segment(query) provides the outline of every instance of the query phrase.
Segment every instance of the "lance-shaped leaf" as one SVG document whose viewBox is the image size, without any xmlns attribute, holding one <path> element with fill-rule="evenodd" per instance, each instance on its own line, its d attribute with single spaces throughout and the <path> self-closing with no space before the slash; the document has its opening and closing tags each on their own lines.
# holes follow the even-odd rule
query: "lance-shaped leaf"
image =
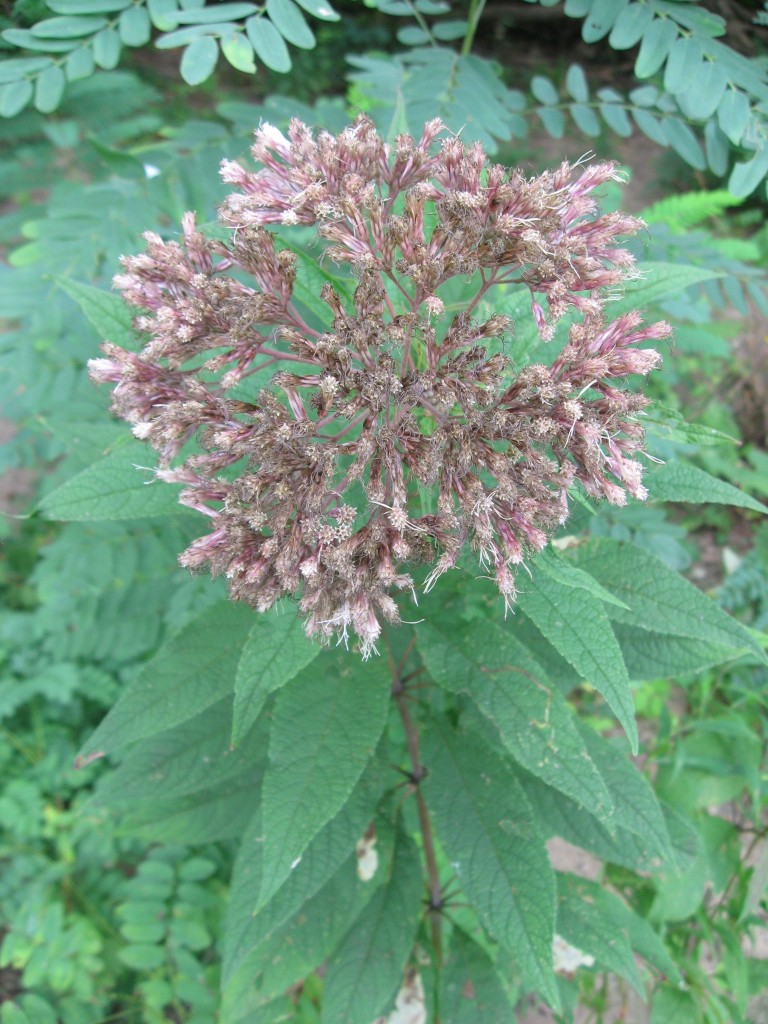
<svg viewBox="0 0 768 1024">
<path fill-rule="evenodd" d="M 637 752 L 638 740 L 630 682 L 619 645 L 613 631 L 603 603 L 589 592 L 564 585 L 545 573 L 536 572 L 532 586 L 518 595 L 518 604 L 550 643 L 577 672 L 603 695 L 629 738 L 633 751 Z"/>
<path fill-rule="evenodd" d="M 289 609 L 287 614 L 273 614 L 261 616 L 254 623 L 241 653 L 235 680 L 235 695 L 232 725 L 232 743 L 237 744 L 246 734 L 261 712 L 270 694 L 283 686 L 293 678 L 320 653 L 321 648 L 307 640 L 299 616 Z"/>
<path fill-rule="evenodd" d="M 283 883 L 315 835 L 342 808 L 374 752 L 386 722 L 391 684 L 384 659 L 376 659 L 364 666 L 345 654 L 324 653 L 277 694 L 270 743 L 270 759 L 263 790 L 265 852 L 260 906 L 265 905 Z"/>
<path fill-rule="evenodd" d="M 134 313 L 121 297 L 114 292 L 104 290 L 85 283 L 58 276 L 56 280 L 61 288 L 76 302 L 102 339 L 132 350 L 137 350 L 140 335 L 133 325 Z"/>
<path fill-rule="evenodd" d="M 621 600 L 625 607 L 612 606 L 607 610 L 610 617 L 626 626 L 691 639 L 740 651 L 748 647 L 762 657 L 762 649 L 743 625 L 731 617 L 696 587 L 652 554 L 634 545 L 601 537 L 578 547 L 572 555 L 577 565 L 588 567 L 590 572 L 604 587 Z"/>
<path fill-rule="evenodd" d="M 82 760 L 113 750 L 130 742 L 156 735 L 194 717 L 232 692 L 240 652 L 253 622 L 254 612 L 250 608 L 222 600 L 208 608 L 168 642 L 131 682 L 82 750 L 80 756 Z"/>
<path fill-rule="evenodd" d="M 46 495 L 39 503 L 39 509 L 47 519 L 66 521 L 110 521 L 170 515 L 191 515 L 190 511 L 178 504 L 179 487 L 156 480 L 146 462 L 153 461 L 154 457 L 145 444 L 127 438 L 105 457 L 98 460 Z"/>
<path fill-rule="evenodd" d="M 440 1000 L 441 1018 L 447 1024 L 509 1024 L 514 1019 L 513 1008 L 492 962 L 485 950 L 457 927 L 451 935 L 450 954 L 440 974 L 441 993 Z"/>
<path fill-rule="evenodd" d="M 509 766 L 473 734 L 454 732 L 444 719 L 433 717 L 423 739 L 423 759 L 429 774 L 423 785 L 425 798 L 437 824 L 437 833 L 464 890 L 489 932 L 513 953 L 527 982 L 556 1006 L 559 999 L 552 967 L 552 946 L 556 904 L 555 881 L 540 829 L 526 795 Z"/>
<path fill-rule="evenodd" d="M 768 513 L 768 506 L 754 498 L 749 494 L 693 465 L 684 462 L 674 461 L 657 467 L 647 475 L 646 482 L 651 500 L 664 501 L 700 503 L 717 503 L 746 508 L 757 512 Z"/>
<path fill-rule="evenodd" d="M 401 982 L 404 967 L 412 948 L 422 911 L 421 898 L 424 885 L 419 855 L 415 845 L 409 837 L 401 833 L 397 837 L 388 881 L 379 888 L 362 914 L 343 939 L 330 962 L 325 978 L 322 1017 L 323 1024 L 356 1024 L 360 1021 L 373 1021 L 393 998 Z"/>
<path fill-rule="evenodd" d="M 145 740 L 132 749 L 114 772 L 110 773 L 98 790 L 98 798 L 106 802 L 114 802 L 182 796 L 201 789 L 214 787 L 245 771 L 254 764 L 265 760 L 268 741 L 268 723 L 264 719 L 247 734 L 243 743 L 236 749 L 232 749 L 230 742 L 232 714 L 232 698 L 228 697 L 194 718 L 158 735 Z"/>
<path fill-rule="evenodd" d="M 504 747 L 524 768 L 566 793 L 601 819 L 609 819 L 613 812 L 613 802 L 588 753 L 574 722 L 574 716 L 559 691 L 549 682 L 544 671 L 527 649 L 517 642 L 511 630 L 487 622 L 479 631 L 444 612 L 436 622 L 421 626 L 418 631 L 419 648 L 430 674 L 438 684 L 451 691 L 468 693 L 482 714 L 497 727 Z"/>
<path fill-rule="evenodd" d="M 235 861 L 224 938 L 223 973 L 226 981 L 252 953 L 269 941 L 276 930 L 284 926 L 327 881 L 349 856 L 373 819 L 377 803 L 386 783 L 389 769 L 375 757 L 343 807 L 313 839 L 285 883 L 264 907 L 256 911 L 261 889 L 264 851 L 263 821 L 261 807 L 257 811 L 244 836 Z"/>
</svg>

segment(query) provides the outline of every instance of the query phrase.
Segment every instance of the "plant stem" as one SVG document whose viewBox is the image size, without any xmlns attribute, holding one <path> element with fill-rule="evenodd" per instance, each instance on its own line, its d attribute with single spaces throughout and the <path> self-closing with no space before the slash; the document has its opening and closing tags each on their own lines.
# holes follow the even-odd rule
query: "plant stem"
<svg viewBox="0 0 768 1024">
<path fill-rule="evenodd" d="M 429 910 L 430 928 L 436 966 L 438 970 L 442 967 L 442 939 L 441 918 L 442 896 L 433 835 L 427 805 L 420 787 L 421 782 L 427 773 L 420 761 L 418 729 L 409 710 L 406 690 L 400 674 L 407 657 L 408 651 L 398 667 L 393 666 L 393 676 L 392 691 L 404 728 L 411 764 L 411 772 L 416 800 L 427 873 L 427 882 L 429 894 Z"/>
<path fill-rule="evenodd" d="M 487 0 L 470 0 L 467 31 L 462 44 L 461 53 L 462 57 L 468 55 L 471 51 L 476 31 Z"/>
</svg>

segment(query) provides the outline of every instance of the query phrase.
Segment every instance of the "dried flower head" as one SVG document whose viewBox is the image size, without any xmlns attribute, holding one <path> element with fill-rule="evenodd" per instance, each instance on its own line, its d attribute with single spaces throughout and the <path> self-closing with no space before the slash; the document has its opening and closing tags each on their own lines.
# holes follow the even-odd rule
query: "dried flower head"
<svg viewBox="0 0 768 1024">
<path fill-rule="evenodd" d="M 469 544 L 508 602 L 515 596 L 514 567 L 542 547 L 568 514 L 568 490 L 578 480 L 589 495 L 618 504 L 644 494 L 637 456 L 644 438 L 637 417 L 647 400 L 617 386 L 628 374 L 645 374 L 659 362 L 658 353 L 637 343 L 669 335 L 668 324 L 644 325 L 635 311 L 608 322 L 604 312 L 607 296 L 633 270 L 633 258 L 616 239 L 636 232 L 642 222 L 616 213 L 598 215 L 594 188 L 617 176 L 614 164 L 569 165 L 532 178 L 489 162 L 482 148 L 447 136 L 440 121 L 428 122 L 419 141 L 403 135 L 388 147 L 363 116 L 335 138 L 293 121 L 287 137 L 269 124 L 258 129 L 252 153 L 261 166 L 255 173 L 225 160 L 222 177 L 238 189 L 223 205 L 220 220 L 233 231 L 227 244 L 205 238 L 187 213 L 179 243 L 147 233 L 147 252 L 126 258 L 114 285 L 141 311 L 135 322 L 151 339 L 138 355 L 108 343 L 90 368 L 95 381 L 114 383 L 113 409 L 160 453 L 159 478 L 184 484 L 180 501 L 210 517 L 212 530 L 182 554 L 182 564 L 227 575 L 231 596 L 266 611 L 284 594 L 297 598 L 310 636 L 345 638 L 352 629 L 365 656 L 374 650 L 383 619 L 395 623 L 401 618 L 392 592 L 414 589 L 408 566 L 432 563 L 428 589 Z M 560 318 L 575 312 L 564 346 L 551 365 L 528 365 L 516 372 L 504 350 L 510 319 L 493 311 L 494 288 L 511 283 L 528 287 L 541 339 L 550 339 Z M 267 225 L 312 225 L 325 244 L 298 279 L 299 258 Z M 316 280 L 327 315 L 323 322 L 306 291 Z M 324 258 L 343 265 L 335 283 L 322 270 Z M 457 275 L 465 298 L 457 310 Z"/>
</svg>

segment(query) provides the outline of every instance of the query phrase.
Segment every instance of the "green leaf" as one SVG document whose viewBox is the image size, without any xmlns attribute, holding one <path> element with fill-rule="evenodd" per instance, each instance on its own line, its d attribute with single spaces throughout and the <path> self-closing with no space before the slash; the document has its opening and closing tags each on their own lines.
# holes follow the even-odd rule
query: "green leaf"
<svg viewBox="0 0 768 1024">
<path fill-rule="evenodd" d="M 141 470 L 153 472 L 142 465 L 147 461 L 148 452 L 145 445 L 132 439 L 128 439 L 108 455 L 89 466 L 43 497 L 37 508 L 46 518 L 63 521 L 107 521 L 185 514 L 190 514 L 178 504 L 179 487 L 142 476 Z"/>
<path fill-rule="evenodd" d="M 739 650 L 750 647 L 758 653 L 761 649 L 741 623 L 731 617 L 695 586 L 647 551 L 632 544 L 600 537 L 574 549 L 572 553 L 577 565 L 588 566 L 591 574 L 607 589 L 623 602 L 623 606 L 610 607 L 607 612 L 611 618 L 633 628 L 674 635 L 726 646 Z"/>
<path fill-rule="evenodd" d="M 734 167 L 728 182 L 728 188 L 734 196 L 741 197 L 749 196 L 763 181 L 768 173 L 768 144 L 758 150 L 755 156 L 747 162 L 737 163 Z"/>
<path fill-rule="evenodd" d="M 132 0 L 49 0 L 46 5 L 56 13 L 70 15 L 93 15 L 106 14 L 120 11 L 132 5 Z"/>
<path fill-rule="evenodd" d="M 76 48 L 79 44 L 76 39 L 42 39 L 34 36 L 31 30 L 21 29 L 7 29 L 0 33 L 1 38 L 15 46 L 36 51 L 55 53 L 64 53 Z"/>
<path fill-rule="evenodd" d="M 57 277 L 56 282 L 80 307 L 82 311 L 102 339 L 132 350 L 136 350 L 139 336 L 132 323 L 135 313 L 123 300 L 119 295 L 70 278 Z"/>
<path fill-rule="evenodd" d="M 33 83 L 27 79 L 21 79 L 0 87 L 0 116 L 8 118 L 13 117 L 21 111 L 32 98 L 34 91 Z"/>
<path fill-rule="evenodd" d="M 375 758 L 368 767 L 340 812 L 326 824 L 308 846 L 299 862 L 277 894 L 256 913 L 262 881 L 264 842 L 261 808 L 257 811 L 245 834 L 235 862 L 224 939 L 223 970 L 225 981 L 235 973 L 243 962 L 262 946 L 312 899 L 346 860 L 372 821 L 378 801 L 390 776 L 390 769 Z"/>
<path fill-rule="evenodd" d="M 282 36 L 271 22 L 266 17 L 252 17 L 247 20 L 245 24 L 247 34 L 257 56 L 262 63 L 276 72 L 285 73 L 291 69 L 291 58 Z"/>
<path fill-rule="evenodd" d="M 143 46 L 149 41 L 151 34 L 151 23 L 146 7 L 142 6 L 132 5 L 122 12 L 119 19 L 119 32 L 121 40 L 126 46 L 137 47 Z"/>
<path fill-rule="evenodd" d="M 89 77 L 94 71 L 95 67 L 95 63 L 92 50 L 90 46 L 83 46 L 77 48 L 67 55 L 64 65 L 65 71 L 67 78 L 70 82 Z"/>
<path fill-rule="evenodd" d="M 108 775 L 99 788 L 98 799 L 108 803 L 179 796 L 214 786 L 244 772 L 264 759 L 268 735 L 268 723 L 262 722 L 248 733 L 240 747 L 233 751 L 229 743 L 232 715 L 232 699 L 225 698 L 195 717 L 144 741 L 130 750 L 117 769 Z"/>
<path fill-rule="evenodd" d="M 669 145 L 660 120 L 645 110 L 633 109 L 632 115 L 638 127 L 646 136 L 664 148 Z"/>
<path fill-rule="evenodd" d="M 240 32 L 231 32 L 220 39 L 221 50 L 227 60 L 235 69 L 245 73 L 255 73 L 255 64 L 253 58 L 253 48 L 249 40 Z"/>
<path fill-rule="evenodd" d="M 433 717 L 423 738 L 423 760 L 430 773 L 422 785 L 426 802 L 436 822 L 439 839 L 455 869 L 460 883 L 488 931 L 513 953 L 528 984 L 538 990 L 554 1006 L 558 1005 L 558 994 L 552 969 L 552 947 L 556 899 L 553 873 L 535 817 L 520 784 L 504 762 L 472 734 L 452 732 L 445 719 Z"/>
<path fill-rule="evenodd" d="M 593 0 L 590 6 L 590 10 L 582 26 L 582 38 L 587 43 L 593 43 L 605 37 L 611 30 L 619 13 L 624 9 L 629 0 Z"/>
<path fill-rule="evenodd" d="M 565 118 L 562 110 L 545 107 L 539 107 L 536 112 L 548 134 L 554 138 L 558 139 L 563 137 L 565 130 Z"/>
<path fill-rule="evenodd" d="M 704 121 L 710 118 L 718 108 L 728 84 L 728 74 L 726 68 L 717 60 L 703 60 L 690 78 L 686 87 L 677 97 L 681 110 L 691 119 Z"/>
<path fill-rule="evenodd" d="M 676 117 L 667 117 L 662 123 L 662 131 L 671 148 L 687 163 L 692 167 L 698 170 L 704 170 L 706 166 L 706 160 L 699 141 L 690 126 Z"/>
<path fill-rule="evenodd" d="M 557 933 L 576 948 L 593 956 L 599 966 L 623 977 L 643 996 L 645 991 L 635 963 L 633 951 L 628 936 L 606 912 L 606 904 L 610 901 L 618 902 L 619 898 L 582 878 L 558 874 L 558 898 Z"/>
<path fill-rule="evenodd" d="M 565 793 L 603 819 L 611 818 L 614 806 L 605 785 L 591 762 L 574 722 L 574 716 L 557 689 L 550 684 L 542 668 L 516 638 L 512 629 L 485 622 L 482 629 L 450 619 L 444 611 L 435 622 L 421 626 L 417 633 L 419 647 L 428 670 L 437 683 L 452 692 L 467 692 L 483 715 L 497 728 L 504 746 L 523 767 Z"/>
<path fill-rule="evenodd" d="M 267 0 L 266 7 L 266 12 L 271 22 L 283 37 L 291 44 L 306 49 L 313 49 L 316 43 L 315 37 L 299 7 L 291 0 Z"/>
<path fill-rule="evenodd" d="M 320 653 L 321 648 L 307 639 L 299 616 L 290 610 L 280 615 L 274 613 L 260 616 L 253 625 L 240 657 L 235 682 L 235 700 L 231 731 L 231 743 L 238 744 L 259 716 L 270 694 L 279 689 L 292 679 Z"/>
<path fill-rule="evenodd" d="M 147 9 L 153 24 L 160 32 L 167 32 L 176 27 L 176 14 L 179 8 L 177 0 L 147 0 Z"/>
<path fill-rule="evenodd" d="M 57 108 L 61 100 L 66 82 L 65 76 L 60 67 L 53 65 L 41 73 L 37 79 L 35 91 L 35 107 L 42 113 L 51 113 Z"/>
<path fill-rule="evenodd" d="M 357 1024 L 361 1021 L 372 1021 L 385 1009 L 400 985 L 404 968 L 414 942 L 422 911 L 421 898 L 424 883 L 418 850 L 409 836 L 398 833 L 389 879 L 378 889 L 361 917 L 342 940 L 328 966 L 324 981 L 322 1019 L 327 1024 Z"/>
<path fill-rule="evenodd" d="M 153 736 L 197 716 L 232 692 L 240 652 L 246 641 L 255 614 L 252 609 L 226 600 L 211 606 L 163 646 L 123 691 L 119 699 L 83 748 L 80 757 L 85 760 L 104 751 L 111 751 L 131 742 Z"/>
<path fill-rule="evenodd" d="M 642 274 L 638 279 L 625 283 L 622 297 L 610 306 L 611 316 L 618 316 L 632 309 L 643 308 L 658 304 L 669 297 L 676 296 L 686 288 L 704 281 L 718 278 L 722 275 L 716 271 L 683 263 L 649 262 L 642 263 Z"/>
<path fill-rule="evenodd" d="M 106 26 L 107 22 L 105 18 L 84 16 L 80 17 L 62 16 L 46 19 L 36 23 L 31 30 L 35 37 L 43 39 L 71 39 L 94 34 Z"/>
<path fill-rule="evenodd" d="M 185 49 L 181 61 L 180 70 L 182 77 L 187 84 L 194 86 L 202 83 L 213 73 L 218 59 L 219 49 L 218 44 L 212 36 L 201 36 L 190 43 Z"/>
<path fill-rule="evenodd" d="M 164 963 L 166 958 L 166 952 L 163 946 L 154 944 L 131 944 L 119 950 L 118 955 L 120 960 L 129 967 L 134 970 L 143 972 L 150 971 Z"/>
<path fill-rule="evenodd" d="M 678 36 L 678 28 L 670 18 L 655 18 L 643 35 L 641 46 L 635 64 L 635 74 L 639 79 L 647 78 L 656 73 L 666 61 L 672 47 Z"/>
<path fill-rule="evenodd" d="M 121 817 L 121 825 L 128 834 L 139 836 L 151 842 L 175 844 L 196 845 L 240 837 L 253 813 L 257 797 L 260 771 L 259 766 L 251 766 L 247 772 L 221 783 L 215 787 L 168 799 L 158 798 L 137 805 Z"/>
<path fill-rule="evenodd" d="M 603 695 L 625 731 L 634 752 L 637 751 L 638 738 L 629 679 L 618 644 L 603 606 L 599 599 L 588 592 L 567 587 L 545 574 L 537 572 L 531 590 L 518 594 L 518 603 L 524 612 L 563 658 L 571 664 L 579 674 Z"/>
<path fill-rule="evenodd" d="M 559 95 L 557 89 L 549 78 L 541 75 L 534 75 L 531 80 L 530 86 L 532 94 L 538 101 L 546 106 L 554 105 L 559 103 Z"/>
<path fill-rule="evenodd" d="M 615 623 L 614 630 L 621 647 L 630 677 L 634 680 L 653 680 L 666 677 L 684 676 L 715 665 L 722 665 L 738 656 L 733 647 L 651 631 L 638 630 Z"/>
<path fill-rule="evenodd" d="M 554 547 L 550 546 L 535 556 L 535 565 L 554 579 L 566 586 L 575 587 L 586 590 L 602 601 L 625 608 L 629 607 L 604 587 L 587 571 L 577 568 L 565 558 L 558 554 Z"/>
<path fill-rule="evenodd" d="M 459 928 L 455 928 L 451 934 L 450 953 L 440 973 L 440 998 L 441 1018 L 448 1024 L 508 1024 L 514 1019 L 512 1005 L 496 971 L 493 963 L 484 949 Z"/>
<path fill-rule="evenodd" d="M 598 110 L 610 129 L 621 137 L 629 137 L 632 133 L 632 126 L 625 106 L 625 102 L 622 96 L 614 90 L 609 88 L 599 89 L 597 94 L 600 99 L 605 101 L 600 103 Z"/>
<path fill-rule="evenodd" d="M 768 513 L 768 506 L 730 484 L 715 477 L 703 470 L 688 463 L 676 460 L 655 468 L 645 478 L 651 500 L 664 501 L 725 504 L 749 509 L 757 512 Z"/>
<path fill-rule="evenodd" d="M 671 48 L 666 65 L 664 76 L 664 86 L 667 92 L 674 95 L 686 89 L 692 80 L 703 59 L 703 51 L 701 41 L 694 35 L 686 35 L 677 38 Z"/>
<path fill-rule="evenodd" d="M 701 1024 L 702 1018 L 700 1005 L 691 992 L 668 986 L 662 986 L 655 991 L 652 997 L 650 1024 Z"/>
<path fill-rule="evenodd" d="M 233 23 L 252 15 L 259 10 L 254 4 L 247 2 L 228 2 L 213 5 L 209 7 L 203 6 L 178 11 L 175 16 L 175 23 L 181 25 L 212 25 L 218 22 L 229 22 Z"/>
<path fill-rule="evenodd" d="M 47 57 L 26 57 L 24 58 L 12 58 L 3 60 L 0 64 L 0 84 L 13 83 L 27 75 L 38 73 L 53 66 L 51 59 Z"/>
<path fill-rule="evenodd" d="M 119 62 L 122 46 L 119 33 L 112 28 L 105 28 L 96 34 L 93 39 L 93 52 L 95 63 L 104 70 L 113 70 Z"/>
<path fill-rule="evenodd" d="M 650 26 L 654 17 L 654 11 L 650 4 L 633 2 L 620 11 L 609 36 L 609 43 L 612 49 L 619 50 L 628 49 L 638 44 Z"/>
<path fill-rule="evenodd" d="M 315 835 L 343 806 L 370 759 L 386 722 L 390 691 L 390 677 L 383 660 L 377 658 L 362 668 L 350 655 L 326 653 L 319 658 L 277 694 L 270 743 L 270 761 L 263 785 L 265 853 L 264 871 L 259 906 L 263 906 L 275 894 Z"/>
<path fill-rule="evenodd" d="M 600 136 L 601 128 L 597 113 L 591 108 L 585 105 L 579 104 L 570 104 L 569 111 L 578 129 L 585 134 L 592 137 Z"/>
<path fill-rule="evenodd" d="M 743 92 L 732 86 L 725 91 L 719 105 L 717 113 L 719 127 L 734 145 L 739 145 L 742 141 L 750 119 L 750 104 L 749 97 Z"/>
<path fill-rule="evenodd" d="M 299 5 L 310 14 L 319 19 L 329 21 L 336 21 L 340 20 L 340 15 L 324 0 L 298 0 Z"/>
</svg>

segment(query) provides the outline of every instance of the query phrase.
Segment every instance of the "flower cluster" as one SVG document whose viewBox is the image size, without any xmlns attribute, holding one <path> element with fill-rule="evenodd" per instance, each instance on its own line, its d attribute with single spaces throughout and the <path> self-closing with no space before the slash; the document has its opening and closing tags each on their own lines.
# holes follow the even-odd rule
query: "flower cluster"
<svg viewBox="0 0 768 1024">
<path fill-rule="evenodd" d="M 395 623 L 401 617 L 392 592 L 414 589 L 409 566 L 429 563 L 428 589 L 468 544 L 509 603 L 515 596 L 514 569 L 568 517 L 568 490 L 578 480 L 589 495 L 618 504 L 645 494 L 636 457 L 644 442 L 637 417 L 646 399 L 617 385 L 630 374 L 645 374 L 660 361 L 657 352 L 637 344 L 669 335 L 668 324 L 643 325 L 638 312 L 607 320 L 605 302 L 633 268 L 633 259 L 616 239 L 636 232 L 642 222 L 617 213 L 598 215 L 594 188 L 617 176 L 614 164 L 569 165 L 532 178 L 489 162 L 482 148 L 447 135 L 440 121 L 429 122 L 418 140 L 404 134 L 388 147 L 363 116 L 334 138 L 293 121 L 287 137 L 268 124 L 258 129 L 252 152 L 260 167 L 254 172 L 225 160 L 223 179 L 235 187 L 219 217 L 233 231 L 227 244 L 204 237 L 188 213 L 178 243 L 148 232 L 146 253 L 125 258 L 114 284 L 140 312 L 135 325 L 150 338 L 138 355 L 108 343 L 90 366 L 94 381 L 114 383 L 113 410 L 160 453 L 159 478 L 184 485 L 180 501 L 210 516 L 212 530 L 182 554 L 182 564 L 227 575 L 231 596 L 266 611 L 284 594 L 297 598 L 310 635 L 323 639 L 355 633 L 364 656 L 374 650 L 383 619 Z M 539 334 L 546 342 L 566 313 L 573 321 L 555 361 L 516 369 L 505 351 L 514 325 L 493 310 L 493 291 L 503 285 L 528 288 Z M 291 224 L 314 228 L 316 254 L 305 277 L 297 254 L 282 243 Z M 324 317 L 305 292 L 319 278 Z"/>
</svg>

